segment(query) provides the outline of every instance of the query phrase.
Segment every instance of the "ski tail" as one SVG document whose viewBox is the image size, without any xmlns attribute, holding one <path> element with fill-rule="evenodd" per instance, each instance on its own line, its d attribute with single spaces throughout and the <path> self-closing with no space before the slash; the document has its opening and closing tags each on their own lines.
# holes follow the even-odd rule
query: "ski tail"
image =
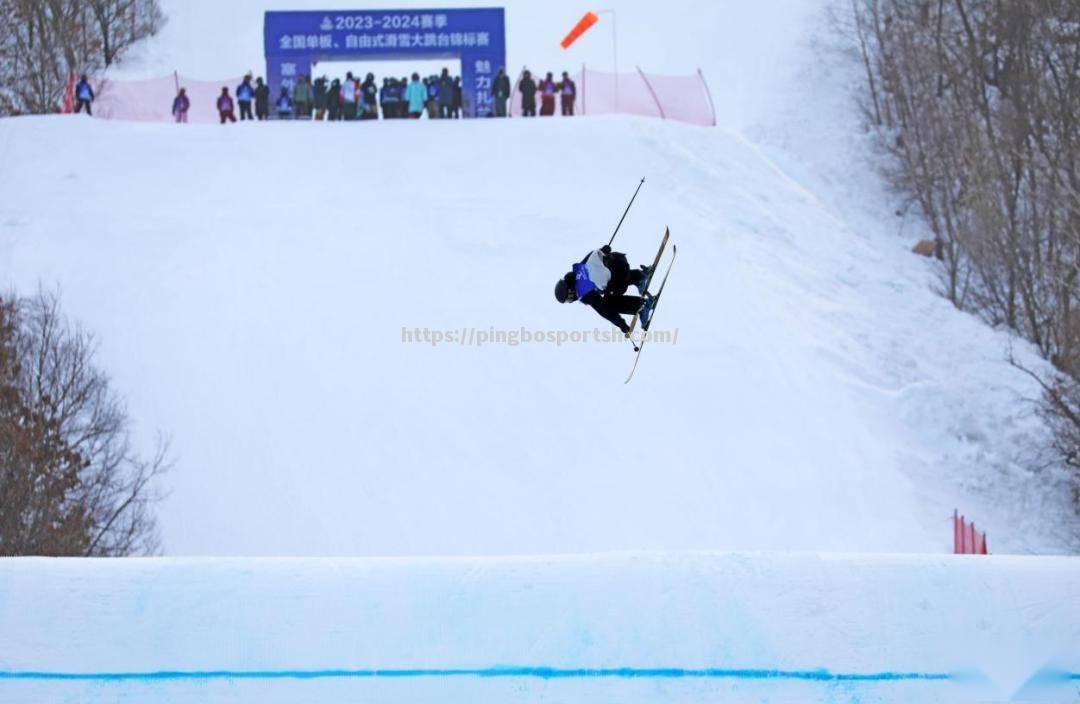
<svg viewBox="0 0 1080 704">
<path fill-rule="evenodd" d="M 677 255 L 677 246 L 673 245 L 672 257 L 666 270 L 659 289 L 653 299 L 652 304 L 652 310 L 647 324 L 643 324 L 642 328 L 643 334 L 641 342 L 637 345 L 635 358 L 629 373 L 624 383 L 625 384 L 630 382 L 634 375 L 644 346 L 648 339 L 648 330 L 653 321 L 656 307 L 662 294 L 672 268 L 675 259 Z"/>
</svg>

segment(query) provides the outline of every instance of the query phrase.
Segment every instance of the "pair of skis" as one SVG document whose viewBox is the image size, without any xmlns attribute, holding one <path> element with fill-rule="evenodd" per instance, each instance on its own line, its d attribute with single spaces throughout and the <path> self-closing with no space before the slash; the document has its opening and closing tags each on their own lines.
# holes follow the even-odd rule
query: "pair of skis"
<svg viewBox="0 0 1080 704">
<path fill-rule="evenodd" d="M 656 293 L 652 298 L 648 321 L 643 321 L 642 326 L 643 335 L 640 344 L 633 346 L 636 352 L 634 362 L 624 383 L 629 383 L 633 376 L 641 356 L 641 352 L 648 338 L 648 330 L 651 325 L 656 308 L 665 286 L 677 253 L 677 247 L 672 245 L 672 256 Z M 669 228 L 665 228 L 665 232 L 642 291 L 646 292 L 657 270 L 661 258 L 668 242 L 670 234 Z M 633 318 L 626 336 L 633 344 L 632 335 L 641 316 L 642 311 L 640 308 Z"/>
</svg>

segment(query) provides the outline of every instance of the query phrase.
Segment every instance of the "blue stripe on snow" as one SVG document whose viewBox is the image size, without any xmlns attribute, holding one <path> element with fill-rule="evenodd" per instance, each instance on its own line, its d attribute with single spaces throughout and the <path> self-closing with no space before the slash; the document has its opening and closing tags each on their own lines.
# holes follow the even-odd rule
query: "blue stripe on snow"
<svg viewBox="0 0 1080 704">
<path fill-rule="evenodd" d="M 824 669 L 812 670 L 734 669 L 711 668 L 697 669 L 673 668 L 571 668 L 504 666 L 472 669 L 337 669 L 315 670 L 245 670 L 171 671 L 92 673 L 16 671 L 0 671 L 0 680 L 152 681 L 242 679 L 276 679 L 470 677 L 489 678 L 508 677 L 552 679 L 580 679 L 589 678 L 660 679 L 698 678 L 765 680 L 798 680 L 832 682 L 843 681 L 881 682 L 915 680 L 950 680 L 955 676 L 945 673 L 893 672 L 859 673 L 834 673 Z"/>
</svg>

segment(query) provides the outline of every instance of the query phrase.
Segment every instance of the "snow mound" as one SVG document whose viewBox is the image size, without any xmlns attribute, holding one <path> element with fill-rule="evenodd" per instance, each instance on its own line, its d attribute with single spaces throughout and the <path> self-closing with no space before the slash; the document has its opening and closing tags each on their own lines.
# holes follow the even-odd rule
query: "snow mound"
<svg viewBox="0 0 1080 704">
<path fill-rule="evenodd" d="M 630 553 L 568 557 L 403 559 L 154 559 L 78 560 L 18 559 L 0 562 L 0 702 L 228 702 L 361 701 L 398 702 L 446 701 L 675 702 L 921 702 L 1069 701 L 1080 677 L 1080 560 L 1070 558 L 703 553 L 669 554 Z"/>
</svg>

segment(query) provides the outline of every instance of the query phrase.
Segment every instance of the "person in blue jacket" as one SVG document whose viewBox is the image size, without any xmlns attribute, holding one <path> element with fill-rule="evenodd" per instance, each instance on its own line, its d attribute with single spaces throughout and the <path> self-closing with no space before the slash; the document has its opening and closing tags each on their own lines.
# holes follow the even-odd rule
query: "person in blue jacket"
<svg viewBox="0 0 1080 704">
<path fill-rule="evenodd" d="M 278 119 L 291 119 L 293 110 L 293 101 L 289 95 L 287 86 L 282 86 L 280 95 L 276 103 Z"/>
<path fill-rule="evenodd" d="M 75 86 L 74 95 L 76 102 L 75 113 L 80 113 L 84 107 L 88 115 L 92 115 L 91 108 L 91 103 L 95 98 L 93 90 L 89 83 L 87 75 L 81 75 L 79 83 Z"/>
<path fill-rule="evenodd" d="M 399 118 L 404 116 L 402 105 L 403 96 L 402 89 L 403 84 L 399 82 L 397 78 L 392 77 L 388 79 L 386 98 L 386 106 L 384 109 L 384 118 Z"/>
<path fill-rule="evenodd" d="M 238 85 L 235 91 L 236 98 L 240 109 L 240 121 L 255 119 L 252 112 L 252 102 L 255 96 L 255 90 L 251 83 L 251 75 L 249 74 L 244 76 L 242 83 Z"/>
<path fill-rule="evenodd" d="M 392 91 L 390 78 L 384 76 L 382 85 L 379 89 L 378 99 L 384 120 L 394 117 L 393 112 L 394 108 L 390 106 L 390 95 Z"/>
<path fill-rule="evenodd" d="M 609 244 L 591 252 L 579 263 L 574 264 L 572 270 L 559 279 L 555 288 L 555 297 L 559 303 L 581 302 L 593 308 L 597 313 L 620 329 L 625 334 L 629 332 L 629 326 L 622 316 L 641 312 L 642 327 L 647 329 L 651 311 L 652 295 L 644 290 L 649 274 L 649 268 L 643 265 L 637 269 L 631 270 L 625 254 L 612 251 Z M 631 284 L 639 289 L 640 296 L 624 295 Z"/>
<path fill-rule="evenodd" d="M 411 119 L 419 119 L 424 110 L 424 106 L 427 98 L 427 91 L 418 74 L 414 72 L 411 77 L 411 81 L 405 91 L 405 99 L 407 102 L 407 110 Z"/>
</svg>

